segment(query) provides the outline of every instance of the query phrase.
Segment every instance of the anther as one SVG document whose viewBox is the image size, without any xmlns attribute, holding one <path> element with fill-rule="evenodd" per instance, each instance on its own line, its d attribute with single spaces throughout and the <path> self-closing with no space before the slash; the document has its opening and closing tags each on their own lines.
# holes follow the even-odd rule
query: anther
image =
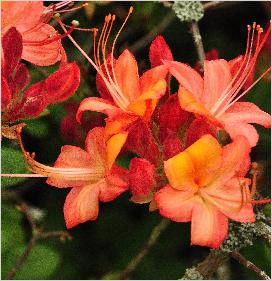
<svg viewBox="0 0 272 281">
<path fill-rule="evenodd" d="M 252 26 L 254 30 L 256 27 L 256 22 L 253 22 Z"/>
<path fill-rule="evenodd" d="M 248 32 L 249 31 L 251 30 L 251 26 L 249 25 L 247 25 Z"/>
<path fill-rule="evenodd" d="M 79 26 L 79 21 L 75 20 L 74 19 L 71 23 L 72 25 L 76 27 Z"/>
<path fill-rule="evenodd" d="M 131 14 L 132 13 L 134 8 L 131 6 L 129 10 L 129 14 Z"/>
<path fill-rule="evenodd" d="M 53 18 L 57 19 L 60 18 L 60 13 L 55 13 L 53 17 Z"/>
</svg>

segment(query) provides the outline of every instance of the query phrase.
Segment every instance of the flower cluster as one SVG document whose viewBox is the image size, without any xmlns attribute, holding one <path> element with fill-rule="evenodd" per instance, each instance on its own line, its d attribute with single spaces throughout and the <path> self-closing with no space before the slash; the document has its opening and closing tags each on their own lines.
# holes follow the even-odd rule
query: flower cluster
<svg viewBox="0 0 272 281">
<path fill-rule="evenodd" d="M 76 114 L 76 119 L 80 124 L 85 111 L 99 112 L 106 115 L 104 127 L 94 127 L 88 132 L 85 142 L 85 148 L 69 145 L 63 146 L 53 168 L 35 161 L 34 156 L 24 150 L 19 130 L 16 131 L 29 169 L 34 173 L 48 177 L 47 183 L 58 188 L 72 188 L 66 198 L 64 205 L 64 215 L 67 229 L 84 222 L 97 219 L 99 211 L 99 201 L 106 202 L 113 200 L 122 193 L 127 191 L 131 193 L 131 201 L 140 204 L 149 204 L 149 211 L 157 211 L 163 216 L 177 222 L 191 222 L 191 244 L 218 248 L 226 238 L 229 219 L 241 222 L 255 222 L 253 204 L 259 202 L 253 200 L 255 185 L 250 190 L 252 180 L 247 176 L 251 166 L 250 151 L 258 142 L 258 133 L 250 123 L 255 123 L 270 128 L 270 115 L 251 103 L 240 100 L 263 76 L 270 72 L 270 68 L 254 82 L 250 79 L 258 56 L 270 33 L 270 28 L 263 34 L 262 28 L 255 24 L 248 26 L 248 38 L 245 54 L 229 62 L 223 59 L 208 60 L 204 61 L 204 75 L 199 74 L 198 70 L 175 60 L 169 47 L 161 35 L 151 43 L 149 55 L 151 67 L 140 75 L 135 57 L 128 49 L 124 50 L 118 58 L 114 58 L 114 51 L 118 37 L 132 12 L 132 7 L 113 42 L 110 52 L 107 52 L 108 39 L 115 20 L 115 15 L 107 15 L 96 46 L 96 31 L 94 37 L 94 58 L 90 58 L 74 39 L 61 21 L 57 19 L 65 34 L 96 70 L 96 87 L 101 97 L 88 97 L 81 102 Z M 18 60 L 32 58 L 28 44 L 36 46 L 29 36 L 25 39 L 25 33 L 29 34 L 35 29 L 44 27 L 48 24 L 38 22 L 34 27 L 28 25 L 22 30 L 23 23 L 19 22 L 20 30 L 16 31 L 17 25 L 13 22 L 5 25 L 10 27 L 2 38 L 4 55 L 12 48 L 4 48 L 9 41 L 9 36 L 15 36 L 19 46 L 16 55 L 8 53 L 13 59 L 13 63 L 5 66 L 5 58 L 3 76 L 5 89 L 3 110 L 7 120 L 13 120 L 28 116 L 36 116 L 49 103 L 65 100 L 78 86 L 74 78 L 78 72 L 75 64 L 62 63 L 59 70 L 44 81 L 35 84 L 25 91 L 19 102 L 13 102 L 27 83 L 22 74 L 17 74 L 21 65 Z M 130 160 L 129 169 L 118 166 L 117 157 L 128 150 L 138 156 Z M 39 44 L 48 47 L 52 44 L 59 46 L 59 35 L 54 35 L 57 41 L 41 38 Z M 171 93 L 170 76 L 179 81 L 178 93 Z M 28 99 L 38 98 L 37 91 L 42 105 L 35 103 L 29 105 Z M 222 140 L 222 133 L 230 137 Z M 36 55 L 30 62 L 37 63 Z"/>
</svg>

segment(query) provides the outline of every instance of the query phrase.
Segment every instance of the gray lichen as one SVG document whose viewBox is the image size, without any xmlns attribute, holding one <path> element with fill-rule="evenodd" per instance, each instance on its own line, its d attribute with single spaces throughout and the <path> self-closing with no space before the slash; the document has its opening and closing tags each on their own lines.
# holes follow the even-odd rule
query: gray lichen
<svg viewBox="0 0 272 281">
<path fill-rule="evenodd" d="M 176 15 L 180 20 L 181 21 L 185 22 L 198 21 L 204 16 L 204 9 L 202 3 L 199 1 L 175 1 L 175 2 L 172 7 Z"/>
<path fill-rule="evenodd" d="M 204 277 L 199 273 L 201 272 L 197 271 L 196 267 L 194 267 L 186 269 L 184 276 L 179 280 L 204 280 Z"/>
</svg>

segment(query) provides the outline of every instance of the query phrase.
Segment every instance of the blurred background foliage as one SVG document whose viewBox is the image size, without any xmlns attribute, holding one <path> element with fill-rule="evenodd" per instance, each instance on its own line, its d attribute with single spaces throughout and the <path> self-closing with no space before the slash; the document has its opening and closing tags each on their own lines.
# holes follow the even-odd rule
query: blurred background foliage
<svg viewBox="0 0 272 281">
<path fill-rule="evenodd" d="M 129 202 L 129 194 L 124 194 L 112 203 L 100 204 L 100 213 L 97 221 L 84 223 L 69 231 L 73 239 L 64 243 L 55 238 L 40 240 L 33 249 L 26 263 L 16 275 L 14 279 L 89 279 L 114 278 L 115 274 L 124 268 L 141 247 L 154 227 L 161 219 L 157 213 L 148 213 L 148 205 L 137 205 Z M 102 27 L 105 14 L 116 13 L 117 19 L 111 37 L 111 41 L 126 15 L 131 4 L 135 8 L 118 42 L 115 55 L 119 55 L 126 47 L 135 53 L 141 72 L 149 67 L 148 53 L 150 42 L 142 39 L 151 32 L 151 40 L 161 33 L 172 50 L 175 59 L 194 66 L 198 60 L 189 29 L 189 25 L 178 20 L 172 11 L 160 2 L 125 2 L 93 1 L 76 13 L 65 16 L 64 22 L 68 24 L 74 19 L 80 21 L 80 27 Z M 2 247 L 2 278 L 5 278 L 24 250 L 31 237 L 31 229 L 24 215 L 19 211 L 14 202 L 5 197 L 6 191 L 13 191 L 19 194 L 33 209 L 38 214 L 37 221 L 46 231 L 65 230 L 62 208 L 68 190 L 56 188 L 46 185 L 44 179 L 2 179 L 2 233 L 1 237 Z M 199 23 L 205 51 L 217 48 L 221 58 L 231 59 L 244 52 L 247 32 L 246 26 L 254 21 L 266 27 L 270 19 L 270 1 L 233 2 L 225 3 L 206 12 L 204 17 Z M 149 253 L 145 257 L 129 278 L 134 279 L 179 279 L 184 273 L 185 269 L 204 259 L 209 250 L 202 247 L 190 246 L 190 225 L 172 222 Z M 38 118 L 31 120 L 25 120 L 28 126 L 24 129 L 23 137 L 27 150 L 36 152 L 37 158 L 40 162 L 52 165 L 59 154 L 61 146 L 65 144 L 78 144 L 60 135 L 60 123 L 67 113 L 67 103 L 52 105 Z M 80 102 L 84 97 L 98 95 L 95 86 L 95 72 L 66 38 L 64 44 L 69 59 L 78 62 L 82 75 L 80 88 L 69 101 Z M 257 127 L 261 137 L 258 146 L 253 150 L 252 157 L 262 165 L 257 188 L 265 196 L 269 196 L 270 188 L 270 130 Z M 26 172 L 22 156 L 15 141 L 2 139 L 2 173 L 22 173 Z M 270 250 L 264 242 L 256 241 L 255 245 L 242 251 L 245 256 L 270 274 Z M 247 95 L 247 100 L 254 102 L 264 110 L 270 113 L 270 80 L 265 78 Z M 213 277 L 227 279 L 257 279 L 256 275 L 231 260 Z M 92 54 L 92 33 L 74 31 L 73 35 L 84 49 Z M 38 68 L 30 65 L 32 83 L 39 81 L 58 67 Z M 270 62 L 269 50 L 261 54 L 257 67 L 257 75 L 267 68 Z M 128 165 L 128 159 L 124 158 L 119 160 L 121 164 Z M 168 17 L 164 28 L 160 30 L 162 22 Z M 45 2 L 46 6 L 51 2 Z"/>
</svg>

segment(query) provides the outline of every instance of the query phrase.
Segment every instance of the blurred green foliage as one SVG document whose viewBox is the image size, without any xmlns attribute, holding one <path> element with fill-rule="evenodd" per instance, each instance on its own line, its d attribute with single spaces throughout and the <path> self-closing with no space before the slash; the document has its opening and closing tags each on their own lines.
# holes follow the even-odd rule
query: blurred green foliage
<svg viewBox="0 0 272 281">
<path fill-rule="evenodd" d="M 87 279 L 114 278 L 119 271 L 125 268 L 129 261 L 139 250 L 155 225 L 159 223 L 161 217 L 156 213 L 149 213 L 147 205 L 136 205 L 129 201 L 129 195 L 125 194 L 113 202 L 100 205 L 100 212 L 98 220 L 80 225 L 70 231 L 73 240 L 62 243 L 57 239 L 49 239 L 41 241 L 35 246 L 26 263 L 16 275 L 15 279 Z M 244 52 L 246 38 L 246 25 L 255 20 L 265 26 L 270 18 L 270 10 L 267 2 L 234 2 L 227 6 L 208 11 L 200 22 L 200 27 L 206 52 L 217 47 L 222 58 L 230 59 Z M 206 248 L 190 246 L 190 224 L 171 223 L 154 247 L 142 261 L 132 274 L 130 279 L 176 279 L 181 278 L 186 268 L 204 259 L 208 252 Z M 113 12 L 117 14 L 116 25 L 120 26 L 131 4 L 134 6 L 134 11 L 117 45 L 116 55 L 120 54 L 125 47 L 129 47 L 158 26 L 162 19 L 170 10 L 161 3 L 151 2 L 89 2 L 93 13 L 89 19 L 82 10 L 66 19 L 67 24 L 73 19 L 78 19 L 82 27 L 101 27 L 106 14 Z M 60 135 L 60 123 L 65 114 L 64 104 L 51 105 L 41 117 L 31 120 L 26 120 L 27 126 L 23 133 L 24 142 L 28 151 L 35 151 L 39 160 L 44 163 L 52 164 L 58 155 L 62 145 L 68 143 Z M 46 215 L 41 224 L 45 230 L 65 230 L 62 208 L 68 190 L 60 190 L 46 185 L 44 180 L 28 180 L 27 185 L 23 179 L 6 179 L 2 180 L 2 189 L 12 185 L 12 190 L 20 191 L 27 202 L 44 210 Z M 2 239 L 2 279 L 6 276 L 24 250 L 31 236 L 29 225 L 23 215 L 10 203 L 5 200 L 2 204 Z M 194 65 L 198 61 L 191 36 L 188 32 L 189 26 L 174 19 L 162 33 L 173 52 L 175 59 Z M 84 71 L 79 90 L 71 100 L 79 102 L 85 97 L 98 94 L 95 88 L 95 73 L 68 40 L 64 40 L 64 45 L 70 60 L 76 60 Z M 269 194 L 270 178 L 270 130 L 258 127 L 260 142 L 253 152 L 253 160 L 264 162 L 264 169 L 259 188 Z M 5 140 L 2 144 L 2 173 L 26 173 L 23 158 L 16 144 Z M 267 245 L 257 240 L 255 244 L 242 252 L 247 257 L 270 274 L 270 257 Z M 263 80 L 248 94 L 247 99 L 257 104 L 265 111 L 270 112 L 270 81 Z M 230 265 L 231 279 L 257 279 L 255 275 L 233 261 Z M 92 41 L 91 34 L 75 31 L 74 36 L 83 48 L 91 54 Z M 148 55 L 149 43 L 141 49 L 135 51 L 141 72 L 149 66 Z M 32 83 L 44 79 L 45 75 L 30 66 Z M 269 57 L 262 57 L 259 64 L 262 70 L 270 61 Z M 120 165 L 127 167 L 129 163 L 129 157 L 122 157 L 118 160 Z M 50 74 L 55 68 L 45 68 Z M 24 181 L 24 190 L 20 189 Z"/>
</svg>

